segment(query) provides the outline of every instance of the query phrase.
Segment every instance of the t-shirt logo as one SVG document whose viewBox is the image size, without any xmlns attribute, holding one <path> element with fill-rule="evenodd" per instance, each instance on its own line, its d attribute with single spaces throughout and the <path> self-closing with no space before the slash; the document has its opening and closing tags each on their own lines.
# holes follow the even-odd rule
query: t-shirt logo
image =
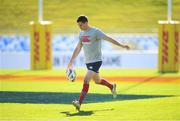
<svg viewBox="0 0 180 121">
<path fill-rule="evenodd" d="M 93 67 L 91 66 L 88 68 L 93 69 Z"/>
<path fill-rule="evenodd" d="M 89 37 L 91 36 L 82 36 L 82 42 L 90 42 Z"/>
</svg>

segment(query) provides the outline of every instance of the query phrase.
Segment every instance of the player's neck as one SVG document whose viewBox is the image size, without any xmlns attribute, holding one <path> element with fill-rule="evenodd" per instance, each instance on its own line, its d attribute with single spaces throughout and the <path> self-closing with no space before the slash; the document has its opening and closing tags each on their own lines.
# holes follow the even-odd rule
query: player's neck
<svg viewBox="0 0 180 121">
<path fill-rule="evenodd" d="M 86 26 L 88 27 L 83 31 L 88 31 L 92 28 L 90 26 Z"/>
</svg>

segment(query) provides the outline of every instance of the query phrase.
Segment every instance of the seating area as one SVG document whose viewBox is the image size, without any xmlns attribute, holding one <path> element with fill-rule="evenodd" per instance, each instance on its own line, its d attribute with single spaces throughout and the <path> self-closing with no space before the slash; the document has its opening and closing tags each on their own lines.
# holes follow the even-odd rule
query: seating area
<svg viewBox="0 0 180 121">
<path fill-rule="evenodd" d="M 158 38 L 156 34 L 111 34 L 111 37 L 116 38 L 114 39 L 118 40 L 123 43 L 129 44 L 132 48 L 134 50 L 157 50 L 158 48 Z M 28 35 L 0 35 L 0 51 L 1 53 L 6 52 L 29 52 L 30 50 L 30 36 Z M 54 35 L 52 39 L 52 45 L 53 51 L 70 51 L 74 50 L 75 47 L 77 42 L 78 42 L 78 35 L 72 34 L 69 34 L 65 35 Z M 102 44 L 102 49 L 105 50 L 116 50 L 117 48 L 111 44 L 110 45 L 107 41 L 103 41 Z"/>
</svg>

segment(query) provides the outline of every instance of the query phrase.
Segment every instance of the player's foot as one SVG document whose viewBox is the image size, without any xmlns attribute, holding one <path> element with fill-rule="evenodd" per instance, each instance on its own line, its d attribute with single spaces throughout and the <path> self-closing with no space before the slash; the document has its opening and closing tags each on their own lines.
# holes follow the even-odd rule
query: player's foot
<svg viewBox="0 0 180 121">
<path fill-rule="evenodd" d="M 75 100 L 73 101 L 72 102 L 73 106 L 77 109 L 76 110 L 80 111 L 80 106 L 79 101 Z"/>
<path fill-rule="evenodd" d="M 113 84 L 113 89 L 111 91 L 114 99 L 115 98 L 117 97 L 116 88 L 116 84 Z"/>
</svg>

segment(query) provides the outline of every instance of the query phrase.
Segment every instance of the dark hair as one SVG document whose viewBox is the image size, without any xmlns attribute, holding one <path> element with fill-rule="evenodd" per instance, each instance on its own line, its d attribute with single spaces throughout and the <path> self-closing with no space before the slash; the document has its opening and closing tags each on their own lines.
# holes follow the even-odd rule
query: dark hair
<svg viewBox="0 0 180 121">
<path fill-rule="evenodd" d="M 78 22 L 82 22 L 83 23 L 88 22 L 88 20 L 87 16 L 82 15 L 78 17 L 77 22 L 78 24 Z"/>
</svg>

